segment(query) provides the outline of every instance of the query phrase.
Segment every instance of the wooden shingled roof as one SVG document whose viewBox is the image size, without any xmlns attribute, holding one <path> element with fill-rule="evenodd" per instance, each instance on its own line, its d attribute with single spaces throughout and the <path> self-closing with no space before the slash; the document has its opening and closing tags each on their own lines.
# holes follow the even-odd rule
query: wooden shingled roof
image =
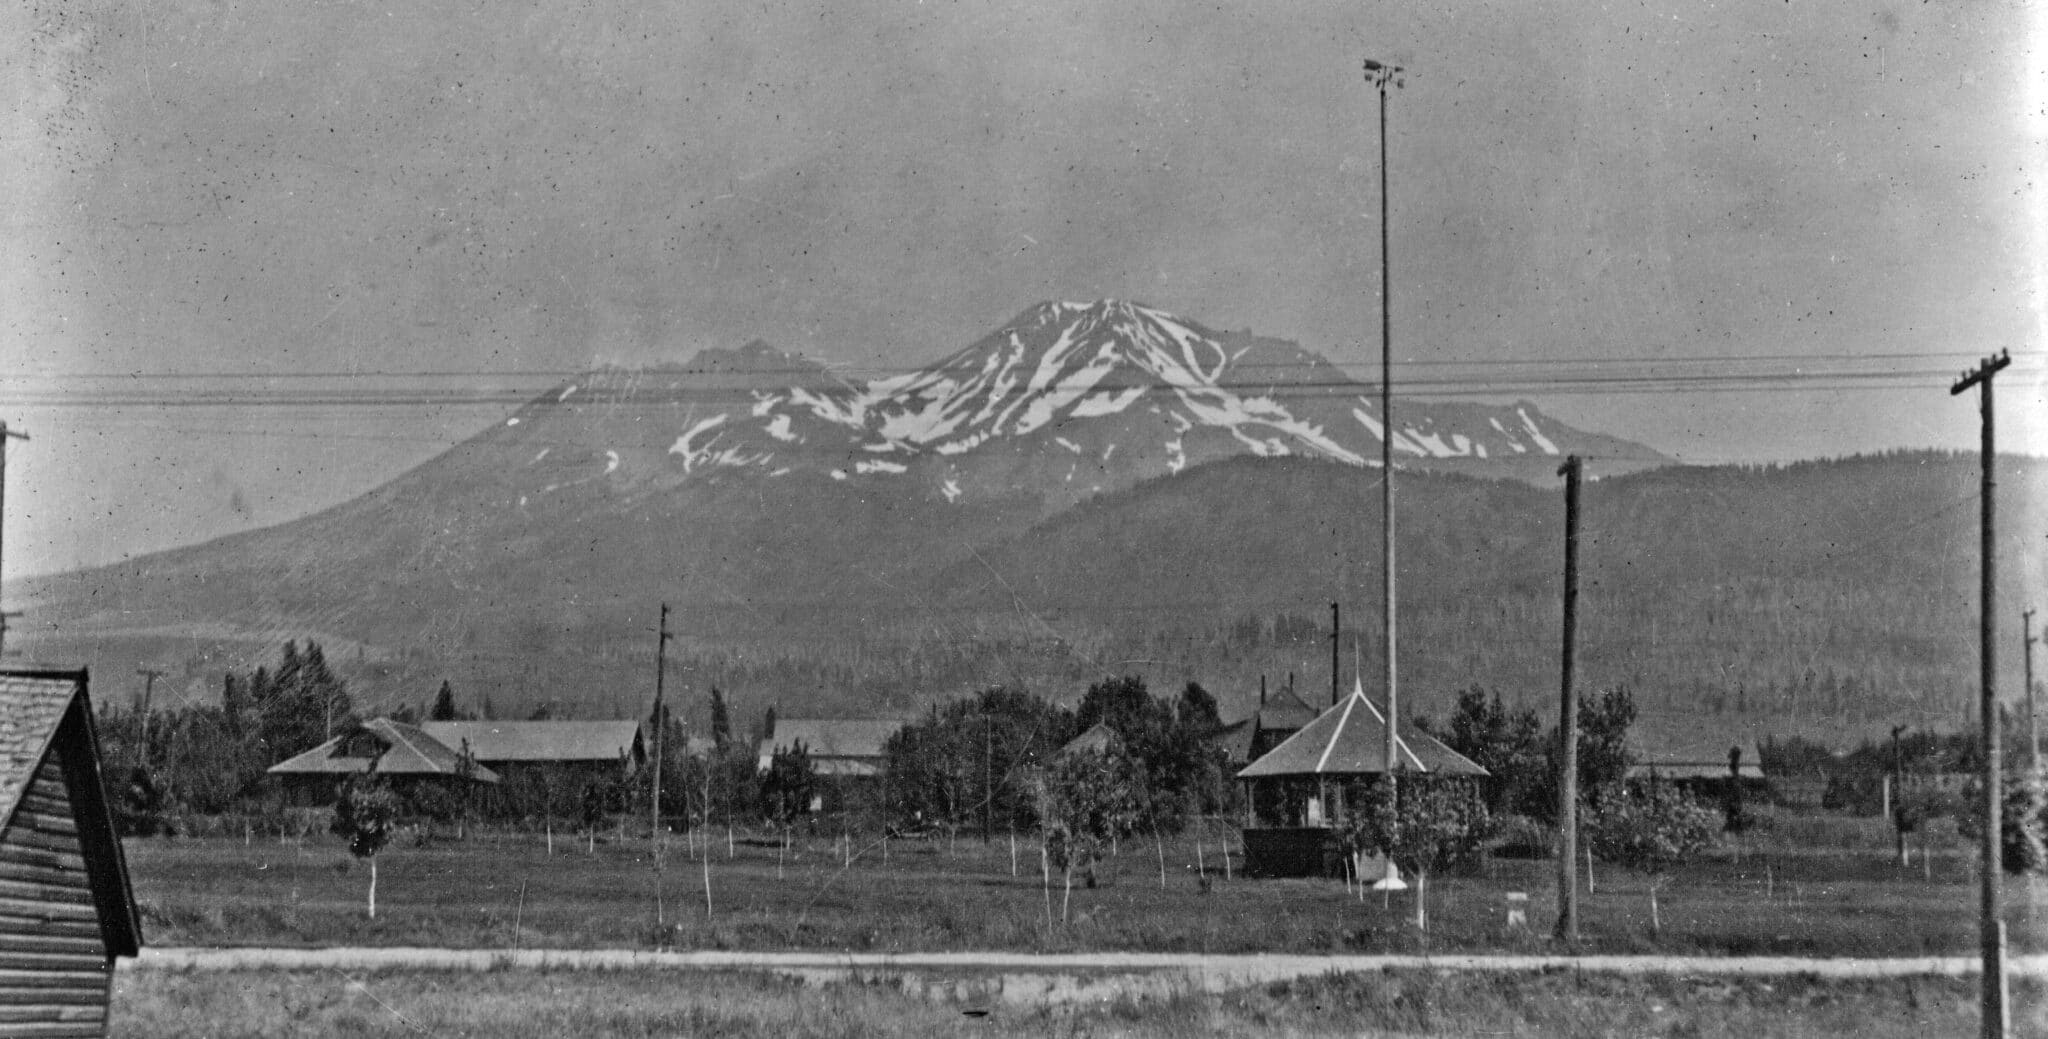
<svg viewBox="0 0 2048 1039">
<path fill-rule="evenodd" d="M 54 753 L 60 765 L 107 958 L 136 955 L 142 938 L 124 857 L 107 797 L 85 670 L 75 671 L 0 671 L 0 836 L 21 825 L 25 798 L 46 760 Z"/>
<path fill-rule="evenodd" d="M 449 748 L 459 748 L 467 740 L 471 755 L 478 761 L 505 762 L 617 762 L 622 756 L 638 760 L 640 724 L 632 720 L 574 720 L 486 721 L 426 721 L 417 728 Z"/>
<path fill-rule="evenodd" d="M 1338 704 L 1322 712 L 1300 730 L 1237 773 L 1241 779 L 1289 776 L 1382 774 L 1386 771 L 1386 723 L 1383 715 L 1358 687 L 1353 693 Z M 1397 730 L 1398 770 L 1427 774 L 1485 776 L 1486 770 L 1426 734 L 1410 728 Z"/>
</svg>

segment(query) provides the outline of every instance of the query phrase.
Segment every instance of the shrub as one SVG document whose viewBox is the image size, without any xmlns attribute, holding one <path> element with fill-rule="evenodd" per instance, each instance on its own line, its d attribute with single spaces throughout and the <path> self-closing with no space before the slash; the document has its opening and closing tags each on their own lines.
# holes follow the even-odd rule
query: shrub
<svg viewBox="0 0 2048 1039">
<path fill-rule="evenodd" d="M 1723 822 L 1720 813 L 1669 783 L 1653 781 L 1602 799 L 1589 810 L 1583 825 L 1588 846 L 1598 858 L 1651 873 L 1663 873 L 1716 843 Z"/>
</svg>

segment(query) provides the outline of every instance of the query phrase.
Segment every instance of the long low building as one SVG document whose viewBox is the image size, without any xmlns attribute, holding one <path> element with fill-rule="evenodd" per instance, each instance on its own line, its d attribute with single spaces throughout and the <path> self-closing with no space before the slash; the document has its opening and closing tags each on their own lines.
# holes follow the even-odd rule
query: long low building
<svg viewBox="0 0 2048 1039">
<path fill-rule="evenodd" d="M 888 739 L 903 728 L 905 723 L 899 720 L 849 719 L 777 719 L 773 734 L 759 743 L 758 767 L 765 771 L 776 754 L 791 752 L 801 744 L 817 776 L 870 778 L 882 775 L 886 762 L 886 746 Z"/>
<path fill-rule="evenodd" d="M 465 778 L 476 783 L 495 784 L 501 780 L 495 771 L 477 761 L 465 763 L 460 750 L 449 747 L 420 728 L 386 718 L 371 719 L 308 750 L 269 767 L 267 773 L 280 777 L 289 791 L 316 799 L 324 798 L 335 782 L 350 776 L 372 773 L 411 782 L 426 780 L 457 782 Z"/>
<path fill-rule="evenodd" d="M 647 757 L 640 725 L 632 720 L 564 721 L 546 720 L 542 721 L 430 721 L 419 724 L 420 731 L 444 745 L 470 754 L 475 761 L 503 771 L 507 767 L 535 764 L 617 766 L 630 776 L 644 766 Z"/>
<path fill-rule="evenodd" d="M 447 721 L 410 724 L 377 717 L 267 769 L 283 779 L 288 789 L 306 799 L 323 800 L 338 779 L 371 772 L 408 782 L 459 782 L 465 775 L 473 782 L 494 785 L 533 769 L 566 769 L 590 778 L 637 775 L 648 759 L 637 721 Z"/>
</svg>

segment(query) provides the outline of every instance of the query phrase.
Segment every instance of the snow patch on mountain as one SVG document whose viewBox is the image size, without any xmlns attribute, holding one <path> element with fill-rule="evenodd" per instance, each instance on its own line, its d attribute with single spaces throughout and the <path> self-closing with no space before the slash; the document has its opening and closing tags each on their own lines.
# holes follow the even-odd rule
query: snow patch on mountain
<svg viewBox="0 0 2048 1039">
<path fill-rule="evenodd" d="M 1526 408 L 1517 407 L 1516 413 L 1521 419 L 1526 430 L 1545 454 L 1556 455 L 1560 453 L 1556 445 L 1545 436 L 1527 412 Z"/>
<path fill-rule="evenodd" d="M 1145 394 L 1146 388 L 1142 386 L 1132 386 L 1117 390 L 1103 390 L 1085 397 L 1071 409 L 1070 414 L 1075 417 L 1099 417 L 1120 413 Z"/>
<path fill-rule="evenodd" d="M 1386 436 L 1384 427 L 1377 419 L 1360 408 L 1353 408 L 1351 412 L 1354 417 L 1371 432 L 1375 439 L 1382 439 Z M 1400 432 L 1394 432 L 1391 447 L 1396 451 L 1403 451 L 1418 456 L 1427 456 L 1427 452 L 1418 444 L 1414 442 Z"/>
</svg>

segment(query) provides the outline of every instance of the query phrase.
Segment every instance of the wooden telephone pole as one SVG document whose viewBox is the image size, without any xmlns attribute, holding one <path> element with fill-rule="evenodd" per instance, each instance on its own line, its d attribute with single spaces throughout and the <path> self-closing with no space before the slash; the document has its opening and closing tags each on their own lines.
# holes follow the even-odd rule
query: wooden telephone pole
<svg viewBox="0 0 2048 1039">
<path fill-rule="evenodd" d="M 1378 103 L 1381 360 L 1380 401 L 1382 481 L 1381 506 L 1382 592 L 1385 652 L 1384 659 L 1384 693 L 1386 704 L 1384 763 L 1390 787 L 1399 769 L 1397 726 L 1400 715 L 1398 694 L 1394 482 L 1391 441 L 1394 434 L 1391 388 L 1391 300 L 1389 203 L 1387 146 L 1387 102 L 1389 86 L 1399 86 L 1403 68 L 1369 59 L 1362 62 L 1366 77 L 1376 90 Z"/>
<path fill-rule="evenodd" d="M 1577 753 L 1578 701 L 1574 675 L 1575 657 L 1580 490 L 1582 463 L 1579 455 L 1568 456 L 1558 473 L 1566 479 L 1566 525 L 1561 664 L 1561 700 L 1559 728 L 1558 823 L 1559 830 L 1558 917 L 1554 934 L 1559 940 L 1574 943 L 1578 940 L 1578 902 L 1576 886 L 1577 839 Z"/>
<path fill-rule="evenodd" d="M 2025 695 L 2029 743 L 2029 777 L 2039 780 L 2041 772 L 2040 747 L 2033 668 L 2032 649 L 2038 640 L 2033 633 L 2032 620 L 2036 610 L 2030 607 L 2023 611 L 2022 620 Z"/>
<path fill-rule="evenodd" d="M 2007 981 L 2004 968 L 2005 934 L 2002 912 L 2002 814 L 2000 713 L 1995 692 L 1995 600 L 1994 479 L 1995 455 L 1993 377 L 2010 364 L 2009 352 L 1985 359 L 1974 372 L 1965 372 L 1951 388 L 1952 397 L 1974 387 L 1979 388 L 1981 421 L 1980 703 L 1979 710 L 1982 735 L 1982 831 L 1980 937 L 1982 952 L 1981 997 L 1981 1035 L 1987 1039 L 2004 1039 L 2008 1031 Z"/>
<path fill-rule="evenodd" d="M 664 691 L 665 671 L 665 650 L 671 636 L 668 630 L 669 606 L 664 602 L 660 608 L 660 623 L 658 631 L 656 686 L 654 704 L 653 768 L 651 802 L 651 838 L 655 863 L 658 871 L 661 865 L 662 855 L 660 802 L 661 798 L 664 731 L 666 727 Z"/>
<path fill-rule="evenodd" d="M 1332 621 L 1331 626 L 1331 706 L 1336 706 L 1341 699 L 1340 627 L 1340 604 L 1333 601 L 1330 605 Z"/>
<path fill-rule="evenodd" d="M 154 681 L 166 674 L 161 670 L 142 668 L 137 670 L 138 675 L 145 677 L 145 688 L 143 692 L 138 713 L 138 740 L 135 761 L 146 770 L 149 766 L 149 750 L 148 737 L 150 713 Z"/>
<path fill-rule="evenodd" d="M 26 441 L 30 438 L 26 433 L 10 430 L 4 420 L 0 422 L 0 546 L 4 546 L 5 492 L 5 469 L 7 441 L 12 438 Z M 9 618 L 21 616 L 18 612 L 0 612 L 0 656 L 4 656 L 4 638 Z M 0 567 L 0 578 L 4 578 L 4 567 Z M 4 589 L 4 579 L 0 579 L 0 589 Z M 4 603 L 4 594 L 0 594 L 0 603 Z"/>
</svg>

